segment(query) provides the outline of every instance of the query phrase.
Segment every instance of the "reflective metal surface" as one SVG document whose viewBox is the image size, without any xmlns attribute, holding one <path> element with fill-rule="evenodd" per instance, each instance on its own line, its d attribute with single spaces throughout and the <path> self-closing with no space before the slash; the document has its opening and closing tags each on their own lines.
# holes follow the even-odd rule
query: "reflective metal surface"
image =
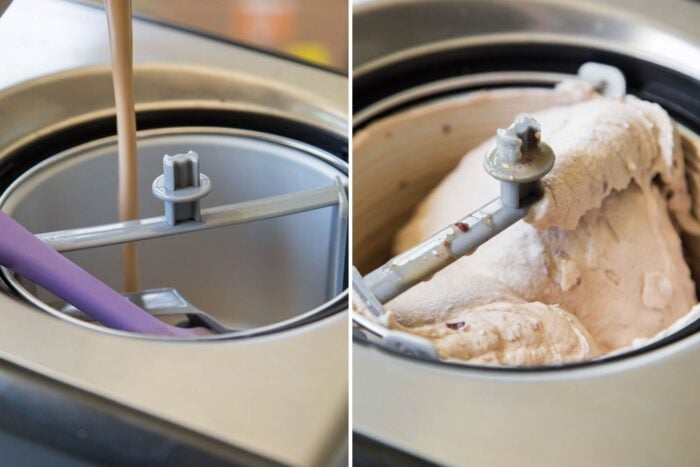
<svg viewBox="0 0 700 467">
<path fill-rule="evenodd" d="M 642 465 L 693 465 L 700 454 L 692 435 L 700 429 L 700 411 L 694 395 L 700 390 L 700 372 L 696 364 L 700 350 L 700 334 L 696 333 L 675 342 L 629 358 L 551 371 L 526 371 L 457 367 L 403 356 L 373 344 L 374 336 L 357 337 L 353 346 L 353 429 L 375 440 L 439 464 L 452 465 L 535 466 Z M 700 78 L 700 6 L 689 1 L 657 1 L 472 0 L 363 0 L 356 2 L 354 20 L 354 76 L 363 78 L 388 67 L 439 52 L 489 44 L 564 44 L 614 51 L 652 62 Z M 524 67 L 474 75 L 465 64 L 462 76 L 411 86 L 372 102 L 355 115 L 355 123 L 361 126 L 386 113 L 428 103 L 431 96 L 446 99 L 459 96 L 451 93 L 494 83 L 512 85 L 549 84 L 560 79 Z M 408 154 L 401 154 L 405 161 L 392 175 L 412 188 L 389 193 L 391 186 L 381 186 L 370 195 L 402 213 L 376 229 L 363 223 L 359 235 L 356 221 L 354 239 L 364 238 L 365 253 L 386 255 L 387 241 L 371 243 L 377 231 L 394 230 L 430 188 L 452 168 L 434 158 L 430 162 L 444 171 L 405 175 L 404 166 L 414 167 Z M 369 163 L 355 151 L 353 171 Z M 366 254 L 358 253 L 365 268 L 375 267 Z M 452 133 L 475 135 L 451 122 Z M 371 331 L 381 333 L 369 319 L 358 317 Z M 412 153 L 438 144 L 427 139 L 423 148 L 412 147 Z M 378 169 L 370 175 L 380 180 L 387 176 Z M 362 230 L 373 232 L 368 242 Z M 462 156 L 455 146 L 454 161 Z M 409 199 L 415 191 L 422 195 Z M 412 84 L 411 76 L 402 77 Z"/>
<path fill-rule="evenodd" d="M 682 71 L 692 76 L 700 77 L 700 29 L 696 26 L 700 21 L 700 12 L 695 3 L 684 0 L 671 0 L 660 2 L 653 0 L 578 1 L 556 0 L 537 0 L 525 2 L 513 0 L 435 0 L 427 2 L 422 0 L 364 0 L 356 3 L 353 19 L 353 41 L 354 75 L 358 76 L 388 64 L 434 51 L 473 46 L 480 44 L 513 43 L 552 43 L 588 46 L 605 50 L 617 51 L 631 56 L 644 59 Z"/>
<path fill-rule="evenodd" d="M 0 57 L 3 72 L 0 77 L 0 89 L 48 74 L 91 65 L 109 65 L 109 49 L 105 11 L 98 7 L 86 6 L 70 0 L 19 0 L 10 4 L 0 23 L 0 41 L 4 46 Z M 263 54 L 245 47 L 232 46 L 228 42 L 191 34 L 187 32 L 137 19 L 133 24 L 135 64 L 162 63 L 177 65 L 212 67 L 235 72 L 251 81 L 275 82 L 280 87 L 301 94 L 330 112 L 344 118 L 347 105 L 347 83 L 340 75 Z M 242 94 L 241 89 L 231 89 L 228 91 Z M 327 118 L 319 114 L 318 119 Z"/>
<path fill-rule="evenodd" d="M 55 318 L 0 291 L 0 358 L 206 436 L 287 464 L 319 465 L 334 457 L 347 437 L 347 312 L 341 312 L 304 326 L 270 335 L 232 341 L 181 343 L 128 338 L 99 332 Z M 341 138 L 347 137 L 347 80 L 342 76 L 218 41 L 138 20 L 134 23 L 137 109 L 142 113 L 154 109 L 188 109 L 192 112 L 209 109 L 261 115 L 299 123 Z M 110 79 L 106 19 L 101 9 L 58 0 L 23 0 L 13 2 L 0 20 L 0 70 L 0 167 L 13 151 L 82 122 L 91 122 L 113 115 L 113 96 Z"/>
<path fill-rule="evenodd" d="M 561 73 L 505 71 L 501 72 L 478 73 L 440 80 L 416 86 L 401 92 L 388 96 L 380 101 L 356 113 L 353 117 L 353 125 L 360 126 L 377 116 L 394 108 L 432 96 L 457 91 L 461 89 L 485 86 L 492 86 L 501 84 L 511 86 L 515 84 L 522 86 L 543 85 L 553 86 L 565 79 L 573 79 L 572 75 Z"/>
<path fill-rule="evenodd" d="M 321 209 L 245 224 L 161 238 L 139 244 L 141 288 L 174 287 L 199 309 L 211 314 L 227 327 L 240 330 L 232 335 L 238 338 L 290 327 L 338 306 L 347 295 L 339 291 L 331 296 L 326 295 L 331 279 L 328 274 L 332 256 L 332 230 L 335 220 L 333 207 Z M 201 128 L 176 128 L 144 131 L 139 134 L 139 172 L 140 212 L 147 217 L 162 212 L 162 202 L 149 191 L 152 180 L 162 171 L 162 156 L 192 149 L 200 154 L 200 167 L 211 174 L 214 189 L 201 203 L 205 209 L 235 201 L 253 201 L 294 192 L 331 187 L 331 201 L 337 197 L 336 177 L 346 180 L 344 163 L 323 151 L 282 138 L 248 131 Z M 116 136 L 69 149 L 35 166 L 15 181 L 0 198 L 0 208 L 34 233 L 101 224 L 117 218 L 117 157 Z M 118 245 L 68 253 L 67 257 L 115 289 L 123 290 L 120 251 Z M 30 292 L 6 269 L 10 284 L 22 295 L 41 309 L 77 324 L 88 325 L 83 321 L 73 319 L 47 304 L 55 302 L 57 298 L 43 290 Z M 126 335 L 120 332 L 90 324 L 93 329 Z M 227 334 L 206 336 L 209 340 L 226 338 Z"/>
<path fill-rule="evenodd" d="M 583 369 L 541 373 L 497 373 L 486 371 L 459 371 L 388 354 L 375 347 L 359 344 L 353 345 L 353 420 L 354 430 L 384 443 L 444 465 L 535 466 L 570 466 L 575 467 L 629 465 L 652 467 L 660 465 L 681 466 L 695 465 L 700 451 L 695 439 L 700 426 L 700 414 L 696 395 L 700 389 L 700 371 L 697 362 L 700 351 L 700 333 L 680 342 L 633 359 Z"/>
</svg>

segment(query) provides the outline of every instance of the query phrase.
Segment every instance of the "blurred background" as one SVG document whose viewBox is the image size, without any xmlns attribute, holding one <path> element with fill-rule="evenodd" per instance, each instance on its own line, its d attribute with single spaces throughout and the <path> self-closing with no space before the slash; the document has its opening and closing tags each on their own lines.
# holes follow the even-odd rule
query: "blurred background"
<svg viewBox="0 0 700 467">
<path fill-rule="evenodd" d="M 347 72 L 348 52 L 348 0 L 132 0 L 134 14 L 146 16 L 201 31 L 218 35 L 240 42 L 288 54 L 317 64 L 330 66 Z"/>
</svg>

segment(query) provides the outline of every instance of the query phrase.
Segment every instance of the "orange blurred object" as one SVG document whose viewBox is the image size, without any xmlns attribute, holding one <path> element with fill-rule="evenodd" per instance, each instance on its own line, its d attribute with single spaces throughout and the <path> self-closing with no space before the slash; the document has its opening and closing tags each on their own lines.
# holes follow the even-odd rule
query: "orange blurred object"
<svg viewBox="0 0 700 467">
<path fill-rule="evenodd" d="M 155 17 L 165 21 L 222 36 L 239 42 L 295 55 L 299 58 L 347 70 L 348 48 L 348 0 L 142 0 L 132 0 L 135 13 Z"/>
<path fill-rule="evenodd" d="M 286 43 L 295 39 L 298 34 L 298 24 L 299 8 L 297 2 L 293 0 L 240 0 L 234 3 L 231 13 L 231 34 L 243 41 L 273 48 L 282 48 Z"/>
</svg>

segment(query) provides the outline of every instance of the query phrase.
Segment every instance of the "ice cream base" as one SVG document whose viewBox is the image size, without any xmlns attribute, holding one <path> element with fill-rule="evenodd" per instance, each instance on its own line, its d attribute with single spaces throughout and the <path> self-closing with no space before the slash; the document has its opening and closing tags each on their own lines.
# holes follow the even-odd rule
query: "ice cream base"
<svg viewBox="0 0 700 467">
<path fill-rule="evenodd" d="M 699 231 L 696 219 L 697 179 L 695 141 L 682 138 L 677 127 L 661 107 L 634 98 L 606 99 L 581 83 L 564 83 L 553 90 L 531 89 L 485 91 L 439 100 L 381 120 L 358 133 L 355 142 L 355 234 L 354 261 L 365 273 L 386 258 L 377 252 L 397 254 L 497 196 L 499 184 L 482 170 L 482 156 L 494 143 L 491 136 L 521 112 L 532 112 L 543 126 L 542 136 L 554 149 L 558 159 L 552 172 L 544 180 L 545 195 L 528 217 L 474 252 L 387 304 L 390 327 L 430 338 L 441 358 L 490 365 L 551 365 L 588 360 L 647 344 L 688 322 L 697 314 L 695 288 L 691 275 L 695 262 L 695 239 Z"/>
</svg>

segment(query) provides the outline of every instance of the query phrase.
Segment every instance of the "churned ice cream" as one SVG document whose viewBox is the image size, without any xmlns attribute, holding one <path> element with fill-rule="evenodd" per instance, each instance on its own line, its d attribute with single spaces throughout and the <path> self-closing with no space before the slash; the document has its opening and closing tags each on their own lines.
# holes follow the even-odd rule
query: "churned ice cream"
<svg viewBox="0 0 700 467">
<path fill-rule="evenodd" d="M 699 232 L 692 201 L 694 178 L 687 181 L 683 147 L 673 121 L 660 106 L 630 97 L 613 99 L 584 93 L 581 101 L 532 114 L 542 125 L 542 138 L 556 153 L 555 167 L 543 180 L 544 195 L 526 218 L 449 267 L 388 303 L 390 326 L 431 339 L 441 358 L 500 365 L 543 365 L 586 360 L 648 341 L 688 314 L 697 301 L 690 270 L 684 256 L 681 234 L 693 236 Z M 458 166 L 425 198 L 395 238 L 394 253 L 400 253 L 499 195 L 499 184 L 482 169 L 484 153 L 496 143 L 492 139 L 466 154 Z"/>
</svg>

